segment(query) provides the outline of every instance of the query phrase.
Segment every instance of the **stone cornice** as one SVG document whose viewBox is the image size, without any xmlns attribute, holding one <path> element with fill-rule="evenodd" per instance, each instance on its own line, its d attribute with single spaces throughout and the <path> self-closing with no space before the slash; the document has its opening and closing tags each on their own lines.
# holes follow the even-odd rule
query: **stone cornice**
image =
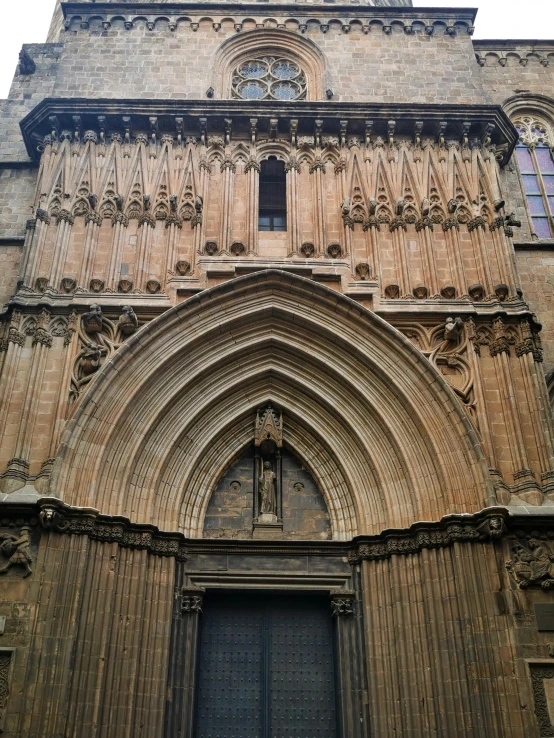
<svg viewBox="0 0 554 738">
<path fill-rule="evenodd" d="M 163 531 L 153 525 L 132 522 L 126 517 L 105 515 L 93 508 L 69 506 L 57 498 L 47 497 L 38 500 L 36 504 L 22 505 L 0 504 L 3 515 L 38 515 L 43 529 L 69 535 L 82 535 L 94 540 L 117 544 L 122 547 L 147 550 L 154 555 L 167 556 L 185 560 L 188 553 L 203 554 L 256 554 L 346 556 L 353 566 L 364 560 L 382 560 L 392 556 L 418 553 L 425 549 L 449 547 L 455 543 L 490 542 L 526 528 L 550 530 L 554 529 L 554 515 L 533 516 L 517 515 L 506 507 L 490 507 L 473 514 L 450 514 L 437 521 L 420 521 L 405 529 L 390 529 L 373 536 L 358 535 L 351 541 L 279 541 L 208 539 L 188 539 L 180 533 Z"/>
<path fill-rule="evenodd" d="M 292 2 L 288 0 L 272 0 L 261 5 L 255 0 L 236 2 L 221 0 L 189 0 L 185 2 L 127 2 L 104 0 L 104 2 L 62 2 L 62 11 L 66 21 L 75 16 L 85 19 L 92 16 L 108 23 L 113 16 L 131 23 L 135 18 L 153 22 L 160 18 L 180 20 L 181 16 L 193 13 L 205 17 L 207 12 L 219 11 L 228 18 L 230 9 L 238 15 L 245 13 L 252 17 L 253 8 L 256 8 L 255 15 L 272 16 L 279 14 L 298 18 L 320 16 L 330 19 L 346 20 L 364 18 L 386 26 L 392 23 L 399 23 L 403 26 L 418 24 L 428 27 L 434 27 L 435 31 L 445 33 L 445 28 L 460 24 L 457 30 L 472 33 L 477 12 L 475 8 L 412 7 L 407 5 L 397 6 L 373 6 L 340 0 L 335 4 Z"/>
<path fill-rule="evenodd" d="M 270 118 L 278 118 L 280 133 L 288 134 L 290 119 L 298 119 L 298 134 L 313 134 L 316 119 L 323 121 L 321 132 L 339 134 L 339 120 L 348 120 L 348 133 L 364 136 L 369 125 L 372 137 L 381 136 L 387 141 L 393 126 L 395 140 L 403 136 L 413 140 L 416 134 L 438 140 L 440 134 L 446 139 L 459 141 L 466 137 L 471 145 L 481 145 L 485 139 L 495 146 L 502 165 L 508 161 L 517 140 L 517 133 L 500 105 L 456 105 L 401 104 L 298 101 L 292 102 L 232 100 L 171 100 L 46 98 L 22 120 L 20 125 L 28 152 L 36 161 L 40 156 L 45 136 L 74 138 L 76 117 L 81 131 L 97 132 L 100 138 L 112 133 L 133 137 L 139 132 L 148 134 L 150 141 L 166 133 L 175 136 L 200 135 L 202 125 L 209 132 L 221 131 L 224 117 L 232 120 L 232 135 L 249 130 L 250 118 L 257 118 L 260 135 L 268 128 Z"/>
<path fill-rule="evenodd" d="M 349 563 L 356 564 L 364 560 L 374 561 L 389 558 L 394 555 L 405 555 L 418 553 L 425 549 L 448 547 L 458 542 L 468 543 L 495 540 L 501 538 L 507 531 L 508 509 L 503 507 L 491 507 L 474 514 L 454 514 L 446 516 L 437 522 L 417 522 L 408 529 L 396 529 L 386 530 L 376 536 L 359 536 L 354 539 L 354 548 L 349 554 Z"/>
</svg>

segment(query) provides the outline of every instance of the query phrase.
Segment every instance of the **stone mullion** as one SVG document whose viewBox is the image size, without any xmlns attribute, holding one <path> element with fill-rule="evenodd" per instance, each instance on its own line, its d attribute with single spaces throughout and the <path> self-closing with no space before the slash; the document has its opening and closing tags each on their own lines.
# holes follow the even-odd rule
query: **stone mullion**
<svg viewBox="0 0 554 738">
<path fill-rule="evenodd" d="M 315 234 L 316 232 L 315 256 L 320 256 L 325 254 L 326 240 L 326 234 L 324 208 L 323 185 L 323 178 L 324 174 L 318 166 L 313 173 L 315 177 L 314 182 L 315 197 L 316 223 Z"/>
<path fill-rule="evenodd" d="M 402 228 L 399 228 L 392 232 L 393 247 L 395 255 L 396 265 L 397 265 L 396 270 L 401 297 L 411 292 L 410 287 L 410 280 L 407 261 L 407 257 L 405 245 L 404 232 Z"/>
<path fill-rule="evenodd" d="M 438 280 L 435 265 L 435 261 L 433 257 L 432 242 L 432 232 L 428 226 L 424 226 L 421 232 L 422 233 L 424 262 L 426 275 L 426 279 L 423 283 L 427 283 L 430 295 L 434 295 L 438 293 Z"/>
<path fill-rule="evenodd" d="M 199 168 L 200 168 L 200 193 L 203 203 L 203 208 L 202 217 L 193 221 L 195 230 L 193 251 L 191 257 L 191 273 L 194 273 L 197 255 L 202 253 L 205 240 L 205 211 L 207 202 L 209 178 L 210 178 L 210 166 L 206 159 L 205 153 L 201 156 Z"/>
<path fill-rule="evenodd" d="M 111 289 L 116 289 L 121 266 L 125 235 L 128 222 L 127 217 L 121 213 L 117 213 L 113 220 L 113 233 L 112 246 L 106 286 Z"/>
<path fill-rule="evenodd" d="M 6 354 L 0 375 L 0 442 L 7 427 L 7 419 L 10 403 L 19 369 L 19 364 L 21 353 L 25 343 L 25 335 L 19 331 L 21 320 L 21 311 L 13 311 L 10 323 L 7 329 L 8 333 L 3 340 Z M 4 347 L 0 345 L 0 349 Z"/>
<path fill-rule="evenodd" d="M 376 242 L 376 230 L 373 226 L 372 227 L 364 228 L 367 260 L 371 270 L 371 279 L 378 279 L 380 287 L 384 281 L 382 280 L 381 265 L 378 256 L 378 250 Z"/>
<path fill-rule="evenodd" d="M 529 414 L 532 420 L 533 432 L 541 469 L 541 475 L 544 480 L 543 489 L 544 494 L 554 494 L 554 448 L 550 428 L 546 418 L 541 412 L 541 408 L 537 398 L 541 396 L 537 381 L 535 360 L 531 349 L 524 342 L 520 349 L 518 361 L 520 367 L 525 389 L 525 394 L 529 408 Z"/>
<path fill-rule="evenodd" d="M 459 233 L 456 228 L 452 228 L 445 232 L 449 259 L 451 264 L 451 272 L 457 291 L 458 296 L 466 294 L 468 286 L 465 276 L 460 244 Z"/>
<path fill-rule="evenodd" d="M 224 162 L 222 166 L 224 174 L 223 179 L 223 193 L 222 212 L 220 232 L 220 251 L 229 252 L 229 248 L 231 241 L 233 194 L 234 194 L 234 166 L 229 162 Z"/>
<path fill-rule="evenodd" d="M 173 271 L 175 269 L 176 261 L 177 243 L 181 228 L 176 223 L 170 223 L 167 227 L 167 247 L 164 251 L 165 257 L 162 267 L 161 273 L 163 281 L 164 289 L 167 282 L 167 274 L 169 270 Z"/>
<path fill-rule="evenodd" d="M 535 504 L 541 504 L 543 495 L 530 470 L 523 433 L 519 408 L 514 393 L 514 383 L 510 366 L 510 358 L 508 350 L 501 350 L 494 356 L 493 361 L 496 367 L 502 401 L 503 413 L 507 427 L 509 427 L 508 440 L 512 454 L 512 459 L 515 463 L 514 482 L 518 484 L 520 479 L 525 482 L 527 489 L 516 493 L 523 499 Z"/>
<path fill-rule="evenodd" d="M 54 248 L 54 253 L 53 262 L 51 266 L 49 284 L 58 289 L 60 281 L 63 275 L 62 273 L 66 259 L 73 221 L 72 216 L 68 215 L 63 218 L 57 217 L 57 233 Z"/>
<path fill-rule="evenodd" d="M 25 238 L 22 255 L 22 260 L 19 271 L 19 277 L 27 286 L 31 286 L 27 281 L 29 278 L 28 269 L 31 256 L 35 257 L 35 252 L 33 250 L 33 246 L 35 245 L 37 228 L 39 221 L 35 218 L 27 220 Z"/>
<path fill-rule="evenodd" d="M 475 230 L 472 231 L 472 241 L 476 242 L 477 248 L 473 250 L 480 256 L 475 260 L 483 276 L 483 285 L 486 295 L 493 293 L 493 282 L 489 259 L 489 255 L 484 231 L 484 227 L 478 226 Z"/>
<path fill-rule="evenodd" d="M 23 277 L 26 284 L 33 288 L 36 279 L 39 275 L 38 271 L 40 267 L 41 254 L 43 254 L 44 246 L 50 222 L 50 217 L 45 211 L 37 211 L 37 219 L 35 228 L 29 251 L 28 262 Z M 42 214 L 40 217 L 39 212 Z"/>
<path fill-rule="evenodd" d="M 496 469 L 497 464 L 490 426 L 483 385 L 480 361 L 480 356 L 476 353 L 473 340 L 468 340 L 467 347 L 469 363 L 472 369 L 473 379 L 473 385 L 475 394 L 477 418 L 478 418 L 479 432 L 485 453 L 489 461 L 489 467 Z"/>
<path fill-rule="evenodd" d="M 355 265 L 353 259 L 354 258 L 352 244 L 352 229 L 344 222 L 344 233 L 345 237 L 344 252 L 351 255 L 351 270 L 354 274 Z M 339 179 L 340 195 L 339 194 L 340 203 L 344 202 L 346 195 L 347 197 L 346 174 L 346 167 L 340 166 L 338 174 Z"/>
<path fill-rule="evenodd" d="M 147 222 L 143 222 L 142 224 L 139 224 L 139 235 L 138 254 L 137 261 L 135 265 L 135 272 L 134 276 L 135 288 L 143 288 L 148 278 L 148 269 L 151 228 Z"/>
<path fill-rule="evenodd" d="M 256 166 L 251 165 L 246 174 L 247 178 L 247 241 L 246 246 L 248 255 L 258 255 L 258 223 L 259 201 L 259 170 Z"/>
<path fill-rule="evenodd" d="M 23 486 L 25 481 L 22 476 L 28 476 L 33 434 L 40 404 L 41 395 L 40 390 L 43 380 L 48 350 L 52 344 L 52 337 L 47 331 L 49 316 L 48 311 L 43 311 L 39 320 L 33 339 L 33 349 L 29 374 L 25 391 L 23 407 L 20 414 L 20 422 L 15 447 L 13 461 L 9 463 L 7 471 L 9 475 L 11 466 L 12 475 L 3 479 L 3 488 L 5 492 L 11 492 Z"/>
<path fill-rule="evenodd" d="M 500 278 L 499 283 L 506 284 L 509 288 L 510 294 L 515 295 L 515 276 L 512 271 L 507 256 L 507 240 L 504 235 L 503 226 L 490 232 L 499 273 Z"/>
<path fill-rule="evenodd" d="M 81 263 L 81 269 L 77 279 L 77 284 L 87 288 L 92 277 L 92 275 L 100 231 L 101 219 L 97 213 L 86 216 L 86 227 L 84 251 L 84 258 Z"/>
<path fill-rule="evenodd" d="M 288 256 L 297 256 L 299 251 L 300 245 L 299 201 L 298 184 L 298 171 L 296 166 L 291 166 L 287 173 L 287 213 L 289 238 L 288 251 Z"/>
<path fill-rule="evenodd" d="M 62 370 L 57 389 L 56 403 L 51 426 L 49 448 L 47 458 L 43 463 L 38 477 L 34 486 L 45 495 L 48 491 L 49 479 L 54 459 L 67 418 L 68 399 L 74 362 L 79 351 L 79 342 L 72 340 L 75 332 L 78 318 L 76 311 L 72 311 L 69 317 L 67 330 L 64 338 L 63 361 Z"/>
</svg>

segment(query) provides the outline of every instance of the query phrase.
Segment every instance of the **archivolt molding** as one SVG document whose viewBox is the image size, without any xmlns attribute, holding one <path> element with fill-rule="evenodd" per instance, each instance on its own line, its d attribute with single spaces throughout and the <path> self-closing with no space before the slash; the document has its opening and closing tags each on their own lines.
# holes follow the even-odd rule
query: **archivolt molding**
<svg viewBox="0 0 554 738">
<path fill-rule="evenodd" d="M 193 537 L 201 536 L 206 505 L 217 478 L 250 440 L 256 408 L 267 402 L 284 411 L 285 441 L 309 466 L 326 500 L 336 541 L 455 512 L 477 511 L 492 496 L 478 439 L 457 400 L 436 370 L 398 331 L 356 303 L 323 286 L 283 272 L 268 270 L 209 289 L 161 315 L 129 338 L 96 375 L 65 432 L 51 478 L 51 494 L 73 505 L 93 506 L 105 514 L 121 515 Z"/>
<path fill-rule="evenodd" d="M 272 55 L 285 57 L 298 64 L 305 74 L 307 79 L 306 100 L 313 101 L 325 99 L 325 90 L 331 87 L 327 63 L 321 50 L 311 41 L 287 30 L 266 28 L 262 30 L 252 30 L 226 40 L 215 53 L 212 65 L 214 72 L 211 85 L 217 98 L 231 98 L 232 76 L 236 67 L 253 55 L 260 56 Z"/>
</svg>

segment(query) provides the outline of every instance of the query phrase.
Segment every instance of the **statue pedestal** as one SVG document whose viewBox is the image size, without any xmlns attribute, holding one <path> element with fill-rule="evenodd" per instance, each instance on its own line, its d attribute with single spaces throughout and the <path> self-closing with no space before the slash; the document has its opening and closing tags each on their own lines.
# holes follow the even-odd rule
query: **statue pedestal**
<svg viewBox="0 0 554 738">
<path fill-rule="evenodd" d="M 279 539 L 283 537 L 283 525 L 282 521 L 279 521 L 276 515 L 271 513 L 261 513 L 257 519 L 253 521 L 253 539 Z"/>
</svg>

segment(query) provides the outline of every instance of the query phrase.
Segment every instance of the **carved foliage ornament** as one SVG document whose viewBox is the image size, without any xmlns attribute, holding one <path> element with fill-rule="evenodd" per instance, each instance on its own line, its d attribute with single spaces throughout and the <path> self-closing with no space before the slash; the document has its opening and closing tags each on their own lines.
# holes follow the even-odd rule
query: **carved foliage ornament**
<svg viewBox="0 0 554 738">
<path fill-rule="evenodd" d="M 506 512 L 489 508 L 486 515 L 480 514 L 476 515 L 469 521 L 466 516 L 451 515 L 437 523 L 414 524 L 408 531 L 395 531 L 377 536 L 372 541 L 362 542 L 349 555 L 350 564 L 356 564 L 363 560 L 371 561 L 389 558 L 393 555 L 405 555 L 419 553 L 424 549 L 448 547 L 458 542 L 477 542 L 500 538 L 505 533 L 505 522 Z"/>
<path fill-rule="evenodd" d="M 545 680 L 549 680 L 554 679 L 554 662 L 552 665 L 544 664 L 530 664 L 531 677 L 535 709 L 535 713 L 539 727 L 539 733 L 540 737 L 554 736 L 554 726 L 551 721 L 545 689 Z"/>
</svg>

